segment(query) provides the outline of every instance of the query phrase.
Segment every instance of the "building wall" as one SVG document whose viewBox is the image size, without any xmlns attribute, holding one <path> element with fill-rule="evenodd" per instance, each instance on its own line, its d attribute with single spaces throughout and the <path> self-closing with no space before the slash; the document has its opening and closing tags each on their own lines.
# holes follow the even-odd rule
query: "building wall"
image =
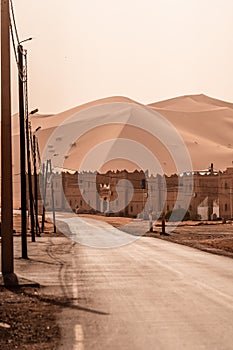
<svg viewBox="0 0 233 350">
<path fill-rule="evenodd" d="M 213 215 L 213 210 L 214 202 L 218 201 L 218 174 L 206 174 L 198 173 L 194 175 L 194 190 L 193 192 L 194 194 L 191 201 L 191 209 L 193 210 L 190 210 L 192 219 L 193 218 L 195 218 L 199 206 L 203 205 L 203 202 L 206 203 L 208 216 L 208 220 L 210 220 L 212 215 Z"/>
<path fill-rule="evenodd" d="M 122 215 L 135 217 L 140 214 L 147 218 L 150 212 L 157 218 L 163 213 L 176 209 L 187 207 L 190 213 L 191 219 L 205 218 L 212 219 L 215 212 L 217 216 L 228 219 L 233 216 L 233 168 L 228 168 L 223 173 L 209 172 L 194 172 L 192 175 L 188 174 L 165 176 L 158 175 L 154 176 L 149 176 L 142 171 L 128 172 L 126 170 L 114 172 L 110 171 L 104 174 L 93 173 L 89 172 L 69 174 L 68 172 L 60 174 L 53 174 L 54 205 L 56 210 L 71 210 L 81 212 L 100 211 L 113 212 Z M 51 210 L 52 206 L 51 199 L 51 184 L 47 184 L 46 208 Z M 190 198 L 187 193 L 191 193 Z"/>
<path fill-rule="evenodd" d="M 219 204 L 220 202 L 219 210 L 219 216 L 226 219 L 233 218 L 233 168 L 227 168 L 224 172 L 219 174 L 219 180 L 218 184 L 219 192 Z"/>
<path fill-rule="evenodd" d="M 141 213 L 145 207 L 148 189 L 148 187 L 145 175 L 142 171 L 140 172 L 136 171 L 130 173 L 125 170 L 114 172 L 110 171 L 105 174 L 98 174 L 97 179 L 97 186 L 100 199 L 109 201 L 108 210 L 121 215 L 130 216 L 134 217 Z"/>
</svg>

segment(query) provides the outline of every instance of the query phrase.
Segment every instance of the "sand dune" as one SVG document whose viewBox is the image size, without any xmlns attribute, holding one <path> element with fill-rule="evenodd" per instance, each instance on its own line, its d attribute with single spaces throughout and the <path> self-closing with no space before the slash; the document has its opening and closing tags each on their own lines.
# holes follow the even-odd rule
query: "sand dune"
<svg viewBox="0 0 233 350">
<path fill-rule="evenodd" d="M 227 102 L 220 100 L 212 98 L 203 94 L 198 94 L 200 95 L 190 95 L 182 96 L 170 99 L 149 104 L 148 106 L 151 107 L 166 109 L 176 111 L 185 111 L 190 112 L 210 110 L 219 108 L 228 108 L 233 109 L 233 103 Z"/>
<path fill-rule="evenodd" d="M 102 116 L 100 107 L 113 104 L 121 104 L 122 108 L 118 113 L 122 116 L 126 107 L 129 118 L 144 111 L 154 111 L 166 118 L 178 131 L 185 143 L 191 158 L 194 170 L 206 169 L 213 162 L 214 168 L 223 170 L 227 167 L 232 165 L 233 157 L 233 139 L 232 135 L 233 123 L 233 104 L 208 97 L 204 95 L 191 95 L 174 98 L 164 101 L 153 103 L 147 106 L 141 104 L 124 97 L 110 97 L 79 106 L 55 115 L 41 115 L 37 114 L 30 117 L 33 132 L 38 126 L 42 126 L 37 134 L 42 152 L 50 135 L 63 123 L 69 122 L 60 129 L 59 138 L 67 138 L 68 142 L 70 130 L 84 128 L 85 124 L 89 122 L 89 130 L 74 142 L 70 140 L 70 148 L 65 156 L 64 165 L 67 169 L 78 169 L 84 156 L 97 145 L 105 142 L 111 138 L 129 139 L 144 145 L 157 157 L 163 171 L 168 175 L 177 171 L 171 155 L 164 144 L 157 140 L 147 131 L 131 125 L 111 124 L 105 122 L 109 120 L 104 107 Z M 13 157 L 14 189 L 15 203 L 19 203 L 19 139 L 18 114 L 12 117 L 13 123 L 13 145 L 14 153 Z M 109 168 L 116 169 L 127 168 L 132 171 L 136 166 L 133 160 L 128 162 L 123 158 L 108 162 L 100 168 L 105 171 Z M 83 115 L 76 124 L 72 120 L 72 116 L 78 113 Z M 100 123 L 102 119 L 106 125 L 101 125 L 92 129 L 90 126 L 95 124 L 97 118 Z M 51 146 L 51 157 L 59 151 L 59 147 Z M 55 157 L 53 161 L 59 163 L 59 157 Z"/>
<path fill-rule="evenodd" d="M 192 96 L 185 96 L 176 98 L 169 100 L 151 104 L 150 108 L 154 109 L 164 116 L 177 128 L 184 140 L 189 150 L 193 164 L 194 169 L 202 169 L 207 167 L 210 162 L 213 162 L 217 170 L 223 170 L 227 167 L 232 165 L 233 157 L 233 140 L 232 136 L 233 120 L 233 104 L 208 97 L 204 95 L 196 95 Z"/>
</svg>

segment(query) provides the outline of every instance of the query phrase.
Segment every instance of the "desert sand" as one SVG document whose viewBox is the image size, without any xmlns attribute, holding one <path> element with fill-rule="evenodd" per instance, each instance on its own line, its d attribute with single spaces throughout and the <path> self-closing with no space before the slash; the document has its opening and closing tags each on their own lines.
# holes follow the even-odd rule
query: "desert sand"
<svg viewBox="0 0 233 350">
<path fill-rule="evenodd" d="M 202 94 L 196 95 L 183 96 L 151 104 L 146 106 L 124 97 L 110 97 L 79 106 L 55 115 L 43 115 L 37 114 L 30 116 L 32 132 L 40 125 L 41 129 L 37 133 L 41 155 L 49 137 L 55 132 L 59 137 L 55 138 L 58 146 L 52 145 L 47 146 L 47 151 L 51 152 L 51 156 L 55 167 L 62 163 L 65 169 L 77 170 L 86 154 L 98 145 L 110 139 L 125 139 L 134 141 L 145 146 L 157 157 L 163 172 L 169 175 L 177 171 L 173 158 L 165 144 L 157 139 L 147 130 L 127 123 L 134 115 L 140 116 L 141 111 L 158 113 L 171 123 L 181 136 L 187 148 L 191 158 L 193 170 L 206 170 L 212 162 L 216 170 L 223 170 L 227 167 L 232 166 L 233 156 L 233 142 L 232 138 L 233 118 L 233 104 L 211 98 Z M 12 116 L 13 142 L 14 205 L 14 207 L 19 207 L 19 185 L 20 181 L 19 154 L 19 136 L 18 115 Z M 99 170 L 104 172 L 111 168 L 112 170 L 128 168 L 131 172 L 139 165 L 134 160 L 128 161 L 122 158 L 104 162 Z M 70 145 L 63 160 L 59 159 L 60 150 L 59 146 L 59 139 L 65 139 L 68 143 L 70 138 Z M 119 115 L 121 122 L 108 123 L 110 116 L 105 113 L 111 114 L 111 105 L 121 105 L 114 118 L 116 122 Z M 70 131 L 77 130 L 77 138 L 74 143 L 74 136 L 69 135 Z M 73 123 L 72 116 L 81 115 L 77 123 Z M 125 114 L 129 114 L 125 117 L 126 123 L 122 123 Z M 80 129 L 86 131 L 81 134 Z M 62 122 L 66 124 L 61 127 Z M 156 119 L 158 114 L 154 114 Z"/>
</svg>

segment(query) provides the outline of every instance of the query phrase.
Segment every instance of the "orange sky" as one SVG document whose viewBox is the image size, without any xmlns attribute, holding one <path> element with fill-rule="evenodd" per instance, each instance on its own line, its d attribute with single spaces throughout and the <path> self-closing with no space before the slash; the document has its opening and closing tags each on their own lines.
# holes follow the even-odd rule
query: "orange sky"
<svg viewBox="0 0 233 350">
<path fill-rule="evenodd" d="M 233 0 L 227 0 L 117 0 L 38 0 L 13 0 L 20 40 L 33 37 L 33 41 L 24 44 L 28 51 L 29 68 L 30 109 L 38 108 L 43 113 L 56 113 L 88 101 L 112 95 L 124 95 L 143 103 L 148 103 L 180 95 L 202 92 L 213 97 L 233 101 L 233 35 Z M 13 112 L 17 112 L 17 77 L 16 66 L 12 54 Z"/>
</svg>

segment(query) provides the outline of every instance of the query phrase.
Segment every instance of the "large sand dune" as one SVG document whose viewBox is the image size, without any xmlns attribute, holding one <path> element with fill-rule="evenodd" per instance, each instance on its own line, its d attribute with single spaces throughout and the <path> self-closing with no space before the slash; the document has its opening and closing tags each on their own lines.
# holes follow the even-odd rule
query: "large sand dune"
<svg viewBox="0 0 233 350">
<path fill-rule="evenodd" d="M 177 130 L 183 139 L 190 154 L 194 170 L 200 170 L 208 168 L 209 164 L 214 162 L 214 168 L 223 170 L 227 167 L 232 165 L 233 157 L 233 138 L 232 134 L 233 126 L 233 104 L 226 102 L 214 99 L 204 95 L 192 95 L 174 98 L 164 101 L 153 103 L 147 106 L 142 105 L 125 97 L 113 97 L 91 102 L 85 105 L 79 106 L 55 115 L 41 115 L 37 114 L 30 117 L 32 128 L 34 131 L 38 126 L 42 126 L 37 135 L 39 139 L 41 154 L 50 135 L 63 123 L 73 115 L 89 110 L 93 111 L 96 107 L 108 104 L 109 106 L 113 103 L 130 104 L 132 115 L 140 108 L 150 111 L 154 111 L 160 114 L 168 120 Z M 63 166 L 68 169 L 78 169 L 81 162 L 86 153 L 96 145 L 111 138 L 124 138 L 133 140 L 143 144 L 155 154 L 159 161 L 164 172 L 170 174 L 177 171 L 172 158 L 165 146 L 153 138 L 148 131 L 140 129 L 131 125 L 125 126 L 121 124 L 117 125 L 107 125 L 96 127 L 92 130 L 90 126 L 88 132 L 84 133 L 74 144 L 72 141 Z M 13 123 L 13 157 L 14 191 L 15 205 L 17 208 L 19 201 L 19 139 L 18 114 L 12 117 Z M 105 171 L 110 168 L 121 169 L 128 167 L 128 170 L 132 170 L 136 167 L 135 162 L 128 162 L 117 159 L 102 166 L 101 170 Z M 80 125 L 73 125 L 71 129 L 76 128 L 88 122 L 91 126 L 97 116 L 91 116 L 89 121 L 86 113 L 80 121 Z M 51 146 L 51 158 L 58 150 Z M 60 128 L 62 138 L 68 129 Z M 103 121 L 106 121 L 106 115 L 102 115 Z M 97 118 L 102 118 L 99 114 Z"/>
<path fill-rule="evenodd" d="M 210 98 L 204 95 L 194 95 L 175 98 L 170 100 L 160 102 L 148 105 L 157 111 L 167 118 L 177 129 L 183 138 L 189 150 L 193 164 L 195 170 L 205 169 L 212 161 L 217 170 L 223 170 L 227 167 L 232 165 L 233 157 L 233 138 L 232 134 L 233 126 L 233 104 L 226 102 Z"/>
</svg>

